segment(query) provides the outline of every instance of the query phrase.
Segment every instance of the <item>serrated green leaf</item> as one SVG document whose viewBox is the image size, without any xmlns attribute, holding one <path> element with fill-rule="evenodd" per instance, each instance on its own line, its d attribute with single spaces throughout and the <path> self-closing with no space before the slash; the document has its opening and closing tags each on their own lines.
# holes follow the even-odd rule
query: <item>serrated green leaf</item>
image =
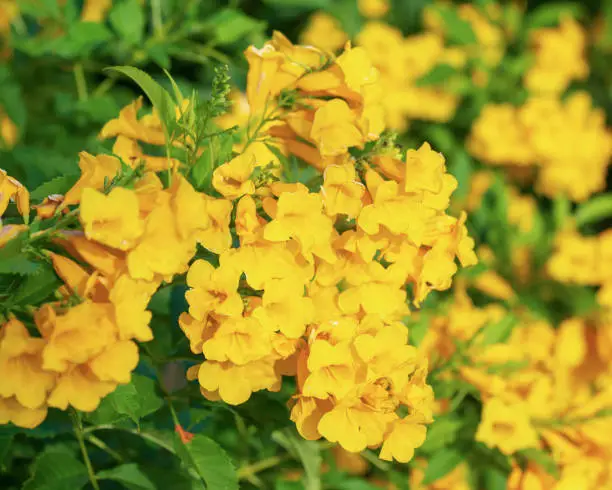
<svg viewBox="0 0 612 490">
<path fill-rule="evenodd" d="M 61 283 L 51 266 L 46 264 L 37 264 L 38 268 L 36 272 L 26 277 L 12 296 L 10 301 L 15 305 L 23 305 L 38 304 L 54 292 Z"/>
<path fill-rule="evenodd" d="M 107 397 L 117 413 L 129 416 L 136 424 L 143 418 L 161 408 L 163 404 L 163 400 L 156 393 L 156 382 L 150 378 L 137 374 L 133 374 L 130 384 L 119 385 L 116 390 Z"/>
<path fill-rule="evenodd" d="M 143 38 L 145 25 L 145 17 L 142 4 L 137 0 L 122 0 L 114 5 L 109 16 L 109 20 L 112 27 L 121 37 L 125 41 L 130 44 L 135 46 L 140 44 Z"/>
<path fill-rule="evenodd" d="M 31 200 L 36 201 L 42 200 L 49 195 L 58 194 L 65 194 L 74 184 L 78 180 L 79 174 L 69 174 L 58 176 L 36 188 L 36 189 L 31 192 L 30 196 Z"/>
<path fill-rule="evenodd" d="M 187 468 L 194 468 L 206 484 L 207 488 L 218 490 L 238 490 L 238 476 L 235 467 L 227 454 L 215 441 L 201 434 L 196 434 L 191 441 L 183 444 L 177 434 L 175 438 L 175 447 L 177 453 Z"/>
<path fill-rule="evenodd" d="M 112 480 L 122 484 L 127 490 L 156 490 L 157 488 L 154 484 L 141 470 L 137 464 L 133 463 L 125 464 L 106 470 L 98 472 L 96 476 L 98 480 Z"/>
<path fill-rule="evenodd" d="M 593 197 L 584 203 L 578 206 L 574 216 L 577 227 L 582 227 L 590 224 L 597 223 L 608 218 L 612 218 L 612 193 L 609 193 Z"/>
<path fill-rule="evenodd" d="M 434 454 L 430 459 L 424 474 L 422 485 L 428 485 L 445 476 L 453 470 L 464 458 L 462 452 L 458 450 L 449 448 L 445 448 Z"/>
<path fill-rule="evenodd" d="M 86 468 L 84 464 L 76 458 L 72 450 L 62 446 L 52 446 L 40 454 L 34 462 L 31 468 L 31 475 L 22 488 L 25 490 L 62 490 L 71 489 L 78 490 L 84 486 L 88 480 L 88 476 Z"/>
<path fill-rule="evenodd" d="M 130 66 L 113 66 L 105 69 L 108 71 L 116 72 L 124 75 L 131 79 L 141 88 L 157 111 L 161 120 L 167 140 L 169 141 L 171 135 L 176 124 L 175 111 L 175 103 L 168 92 L 144 71 Z"/>
</svg>

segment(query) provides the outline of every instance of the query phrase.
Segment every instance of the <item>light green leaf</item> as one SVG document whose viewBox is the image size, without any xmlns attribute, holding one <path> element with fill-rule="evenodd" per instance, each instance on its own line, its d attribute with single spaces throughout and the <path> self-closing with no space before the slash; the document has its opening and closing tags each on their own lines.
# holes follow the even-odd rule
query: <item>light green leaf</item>
<svg viewBox="0 0 612 490">
<path fill-rule="evenodd" d="M 176 125 L 175 108 L 175 104 L 169 93 L 150 76 L 142 70 L 129 66 L 113 66 L 105 70 L 121 73 L 131 79 L 142 89 L 158 112 L 168 141 Z"/>
<path fill-rule="evenodd" d="M 106 479 L 115 481 L 122 484 L 127 490 L 156 490 L 157 488 L 154 484 L 140 469 L 136 463 L 130 463 L 129 464 L 125 464 L 106 470 L 101 471 L 96 475 L 97 479 L 102 480 Z"/>
<path fill-rule="evenodd" d="M 432 9 L 441 16 L 445 29 L 445 34 L 449 42 L 456 44 L 473 44 L 477 42 L 476 36 L 469 22 L 459 17 L 456 7 L 444 5 L 432 5 Z"/>
<path fill-rule="evenodd" d="M 225 45 L 232 44 L 255 31 L 262 31 L 265 27 L 265 22 L 252 18 L 246 15 L 241 11 L 229 8 L 225 8 L 218 11 L 205 23 L 212 28 L 212 34 L 215 42 L 220 45 Z"/>
<path fill-rule="evenodd" d="M 31 475 L 22 488 L 25 490 L 78 490 L 84 486 L 88 480 L 88 476 L 86 468 L 82 462 L 78 460 L 70 449 L 64 446 L 52 446 L 40 454 L 34 462 L 31 468 Z"/>
<path fill-rule="evenodd" d="M 558 479 L 560 475 L 559 470 L 557 464 L 551 455 L 542 450 L 534 448 L 531 448 L 520 451 L 519 454 L 531 461 L 535 462 L 538 466 L 542 467 L 545 471 L 557 479 Z"/>
<path fill-rule="evenodd" d="M 612 218 L 612 193 L 611 193 L 596 196 L 578 206 L 574 217 L 577 226 L 582 227 L 590 224 L 597 223 L 608 218 Z"/>
<path fill-rule="evenodd" d="M 426 453 L 433 453 L 439 451 L 453 443 L 456 439 L 457 433 L 464 423 L 454 415 L 447 415 L 445 416 L 437 417 L 433 424 L 428 428 L 426 442 L 419 448 Z"/>
<path fill-rule="evenodd" d="M 128 43 L 135 46 L 140 44 L 143 38 L 145 25 L 145 17 L 141 3 L 137 0 L 122 0 L 114 5 L 109 17 L 110 23 L 114 30 Z"/>
<path fill-rule="evenodd" d="M 319 8 L 326 8 L 332 4 L 331 0 L 263 0 L 264 4 L 268 5 L 275 8 L 298 8 L 306 10 L 313 10 Z"/>
<path fill-rule="evenodd" d="M 445 64 L 439 64 L 422 77 L 417 80 L 416 85 L 419 86 L 424 86 L 439 85 L 447 81 L 451 77 L 457 73 L 457 71 L 453 66 Z"/>
<path fill-rule="evenodd" d="M 450 473 L 460 462 L 464 460 L 464 455 L 458 450 L 449 448 L 445 448 L 433 455 L 429 460 L 422 483 L 424 486 L 432 483 Z"/>
<path fill-rule="evenodd" d="M 479 332 L 477 341 L 479 346 L 485 346 L 505 341 L 510 335 L 518 320 L 512 315 L 507 315 L 498 322 L 488 324 Z"/>
<path fill-rule="evenodd" d="M 177 435 L 175 439 L 175 447 L 178 454 L 186 467 L 195 469 L 200 477 L 203 479 L 208 489 L 223 490 L 239 490 L 238 478 L 236 470 L 232 462 L 226 453 L 215 441 L 201 434 L 196 434 L 190 442 L 186 443 L 181 442 Z"/>
</svg>

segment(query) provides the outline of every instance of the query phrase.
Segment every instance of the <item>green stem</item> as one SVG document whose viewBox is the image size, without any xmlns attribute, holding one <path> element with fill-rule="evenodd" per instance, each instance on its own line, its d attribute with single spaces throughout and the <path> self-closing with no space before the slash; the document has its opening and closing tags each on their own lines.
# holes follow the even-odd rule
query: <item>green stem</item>
<svg viewBox="0 0 612 490">
<path fill-rule="evenodd" d="M 135 435 L 156 445 L 164 449 L 173 454 L 175 454 L 175 451 L 173 447 L 162 440 L 149 433 L 143 432 L 133 429 L 118 427 L 111 425 L 103 425 L 99 426 L 84 429 L 84 434 L 88 434 L 92 432 L 103 430 L 118 430 Z"/>
<path fill-rule="evenodd" d="M 162 11 L 161 0 L 151 0 L 151 19 L 155 36 L 159 38 L 163 38 L 164 34 L 163 30 Z"/>
<path fill-rule="evenodd" d="M 88 442 L 105 452 L 119 463 L 123 463 L 123 457 L 116 451 L 111 448 L 103 441 L 92 434 L 91 434 L 86 437 L 87 442 Z"/>
<path fill-rule="evenodd" d="M 238 471 L 238 476 L 240 480 L 247 479 L 253 475 L 259 472 L 272 468 L 289 459 L 288 454 L 283 456 L 274 456 L 257 462 L 252 464 L 241 467 Z"/>
<path fill-rule="evenodd" d="M 88 93 L 87 84 L 84 71 L 83 64 L 79 62 L 74 65 L 73 69 L 78 97 L 79 101 L 86 101 L 88 98 Z"/>
<path fill-rule="evenodd" d="M 87 469 L 88 476 L 94 490 L 100 490 L 100 488 L 96 478 L 94 470 L 85 445 L 83 431 L 82 422 L 79 414 L 76 410 L 72 410 L 71 414 L 72 414 L 74 430 L 83 458 L 85 465 Z"/>
</svg>

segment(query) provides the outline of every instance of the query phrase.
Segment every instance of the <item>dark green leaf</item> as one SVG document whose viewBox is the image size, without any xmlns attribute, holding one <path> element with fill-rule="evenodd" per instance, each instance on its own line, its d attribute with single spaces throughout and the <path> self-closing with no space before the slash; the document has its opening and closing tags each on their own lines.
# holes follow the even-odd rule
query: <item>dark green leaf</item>
<svg viewBox="0 0 612 490">
<path fill-rule="evenodd" d="M 422 483 L 424 485 L 428 485 L 450 473 L 464 458 L 462 452 L 458 450 L 449 448 L 445 448 L 433 455 L 429 460 Z"/>
<path fill-rule="evenodd" d="M 5 459 L 10 452 L 13 441 L 14 435 L 10 434 L 11 435 L 0 435 L 0 474 L 2 469 Z"/>
<path fill-rule="evenodd" d="M 121 483 L 127 490 L 156 490 L 157 488 L 151 480 L 142 472 L 137 464 L 133 463 L 125 464 L 106 470 L 101 471 L 96 475 L 99 480 L 109 479 Z"/>
<path fill-rule="evenodd" d="M 109 17 L 111 25 L 116 32 L 120 35 L 123 40 L 132 45 L 139 45 L 142 41 L 144 33 L 145 21 L 145 17 L 141 3 L 137 0 L 122 0 L 114 5 Z"/>
<path fill-rule="evenodd" d="M 16 305 L 23 305 L 38 304 L 54 292 L 61 283 L 52 266 L 45 264 L 40 264 L 36 272 L 26 277 L 14 294 L 11 299 L 12 303 Z"/>
<path fill-rule="evenodd" d="M 263 0 L 265 4 L 277 8 L 298 8 L 306 10 L 313 10 L 319 8 L 324 8 L 328 6 L 332 3 L 331 0 Z"/>
<path fill-rule="evenodd" d="M 87 470 L 84 464 L 76 458 L 72 450 L 64 446 L 52 446 L 40 454 L 34 462 L 31 468 L 31 477 L 24 483 L 23 490 L 77 490 L 83 487 L 88 480 Z"/>
<path fill-rule="evenodd" d="M 322 459 L 320 449 L 316 442 L 305 440 L 298 435 L 294 429 L 286 429 L 282 431 L 278 431 L 273 434 L 273 439 L 302 462 L 304 470 L 304 485 L 307 490 L 317 490 L 321 488 L 321 474 L 320 472 Z"/>
<path fill-rule="evenodd" d="M 190 442 L 186 443 L 182 443 L 178 437 L 175 438 L 175 447 L 178 454 L 186 467 L 195 469 L 206 484 L 207 488 L 218 490 L 236 490 L 239 488 L 236 470 L 228 455 L 215 441 L 201 434 L 196 434 Z"/>
<path fill-rule="evenodd" d="M 54 53 L 66 58 L 87 58 L 95 48 L 112 38 L 112 32 L 102 24 L 93 22 L 78 22 L 70 26 L 65 36 L 48 43 L 45 47 L 47 52 Z"/>
<path fill-rule="evenodd" d="M 441 450 L 454 442 L 457 436 L 457 433 L 462 425 L 462 421 L 455 416 L 451 415 L 447 415 L 445 416 L 437 417 L 434 422 L 429 428 L 427 432 L 427 437 L 424 444 L 421 446 L 420 450 L 426 453 L 434 453 Z"/>
</svg>

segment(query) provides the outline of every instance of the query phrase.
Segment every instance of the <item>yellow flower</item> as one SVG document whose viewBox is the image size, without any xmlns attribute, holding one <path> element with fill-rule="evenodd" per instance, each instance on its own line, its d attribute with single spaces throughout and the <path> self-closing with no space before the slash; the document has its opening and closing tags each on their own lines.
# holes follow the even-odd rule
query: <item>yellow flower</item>
<svg viewBox="0 0 612 490">
<path fill-rule="evenodd" d="M 49 406 L 58 408 L 65 411 L 69 405 L 78 410 L 89 412 L 95 410 L 98 406 L 102 398 L 112 392 L 118 386 L 113 382 L 101 381 L 90 371 L 86 365 L 76 366 L 58 378 L 57 384 L 51 393 L 48 402 Z"/>
<path fill-rule="evenodd" d="M 10 149 L 14 147 L 17 142 L 19 134 L 18 128 L 15 124 L 4 112 L 0 106 L 0 148 Z"/>
<path fill-rule="evenodd" d="M 428 191 L 434 194 L 438 194 L 442 190 L 445 171 L 445 161 L 442 154 L 432 150 L 430 144 L 426 142 L 417 150 L 409 149 L 406 154 L 404 188 L 405 192 Z"/>
<path fill-rule="evenodd" d="M 12 319 L 0 327 L 0 370 L 3 374 L 0 380 L 0 399 L 14 397 L 17 403 L 28 409 L 38 409 L 45 404 L 48 393 L 55 384 L 55 374 L 43 370 L 41 354 L 45 344 L 45 340 L 31 337 L 24 325 L 16 319 Z"/>
<path fill-rule="evenodd" d="M 29 429 L 33 429 L 43 422 L 47 415 L 47 407 L 45 406 L 33 409 L 24 407 L 17 401 L 13 398 L 4 398 L 0 397 L 0 425 L 12 423 L 18 427 Z"/>
<path fill-rule="evenodd" d="M 220 362 L 228 361 L 237 365 L 244 365 L 250 362 L 262 359 L 272 352 L 272 346 L 271 342 L 272 330 L 263 325 L 254 317 L 244 317 L 240 316 L 223 319 L 212 337 L 203 343 L 203 354 L 210 360 Z"/>
<path fill-rule="evenodd" d="M 9 176 L 4 170 L 0 169 L 0 217 L 3 215 L 7 208 L 10 200 L 15 200 L 18 210 L 26 222 L 28 221 L 30 208 L 29 199 L 29 194 L 26 188 L 19 182 L 15 179 Z"/>
<path fill-rule="evenodd" d="M 358 0 L 358 7 L 359 11 L 364 17 L 369 18 L 378 18 L 386 15 L 389 9 L 389 4 L 388 0 Z"/>
<path fill-rule="evenodd" d="M 84 22 L 101 22 L 105 19 L 107 12 L 111 9 L 112 5 L 112 0 L 85 0 L 83 8 L 81 15 L 81 20 Z"/>
<path fill-rule="evenodd" d="M 138 200 L 135 193 L 131 190 L 115 186 L 107 196 L 91 188 L 85 188 L 81 194 L 80 219 L 87 238 L 120 250 L 127 250 L 133 247 L 143 232 L 143 224 L 140 218 Z"/>
<path fill-rule="evenodd" d="M 302 44 L 307 44 L 315 46 L 325 51 L 334 52 L 341 48 L 345 44 L 348 39 L 347 35 L 342 29 L 340 24 L 336 18 L 323 11 L 317 11 L 310 16 L 306 27 L 299 37 Z"/>
<path fill-rule="evenodd" d="M 336 59 L 336 63 L 340 66 L 344 75 L 345 83 L 349 89 L 359 94 L 365 95 L 364 91 L 373 85 L 378 81 L 378 71 L 373 65 L 365 49 L 361 47 L 352 48 L 348 45 L 341 55 Z M 330 107 L 329 111 L 333 110 Z"/>
<path fill-rule="evenodd" d="M 394 421 L 390 433 L 386 437 L 380 452 L 380 459 L 391 461 L 395 460 L 401 463 L 405 463 L 411 460 L 414 455 L 414 450 L 425 442 L 426 434 L 426 427 L 417 419 L 409 417 L 404 418 Z"/>
<path fill-rule="evenodd" d="M 113 154 L 121 158 L 122 161 L 131 167 L 134 168 L 143 163 L 146 170 L 157 172 L 171 168 L 178 167 L 179 161 L 175 159 L 164 156 L 152 156 L 144 154 L 139 144 L 134 140 L 120 134 L 117 137 L 112 149 Z"/>
<path fill-rule="evenodd" d="M 309 374 L 302 390 L 303 395 L 324 399 L 331 395 L 342 397 L 352 388 L 354 375 L 353 362 L 349 344 L 341 343 L 333 345 L 324 340 L 316 340 L 311 344 L 308 359 L 308 366 Z"/>
<path fill-rule="evenodd" d="M 75 184 L 66 194 L 62 205 L 70 205 L 79 203 L 84 189 L 87 188 L 102 190 L 106 182 L 112 180 L 121 169 L 121 162 L 115 157 L 107 155 L 99 155 L 95 156 L 82 151 L 79 155 L 79 165 L 81 172 L 81 176 Z"/>
<path fill-rule="evenodd" d="M 141 342 L 149 341 L 153 339 L 153 334 L 149 324 L 151 320 L 151 312 L 146 310 L 151 298 L 159 285 L 154 282 L 149 282 L 132 278 L 127 274 L 123 274 L 115 280 L 109 293 L 108 298 L 115 308 L 115 319 L 118 330 L 119 339 L 124 340 L 135 338 Z"/>
<path fill-rule="evenodd" d="M 210 263 L 203 260 L 197 260 L 191 266 L 187 275 L 187 283 L 191 289 L 186 292 L 186 298 L 190 305 L 190 314 L 197 320 L 203 321 L 211 313 L 227 317 L 241 316 L 243 311 L 243 304 L 238 289 L 238 285 L 240 277 L 240 271 L 230 266 L 213 267 Z"/>
<path fill-rule="evenodd" d="M 476 433 L 476 440 L 484 443 L 491 447 L 498 447 L 503 454 L 510 455 L 522 449 L 538 447 L 538 436 L 530 421 L 526 406 L 520 403 L 508 404 L 498 398 L 492 398 L 484 403 L 481 422 Z"/>
<path fill-rule="evenodd" d="M 338 214 L 345 214 L 350 218 L 356 217 L 363 206 L 363 197 L 365 193 L 365 187 L 357 178 L 355 169 L 353 163 L 348 163 L 343 165 L 331 165 L 327 167 L 324 172 L 324 184 L 321 189 L 324 205 L 327 212 L 330 216 L 334 216 Z"/>
<path fill-rule="evenodd" d="M 229 227 L 230 227 L 231 214 L 233 207 L 231 201 L 223 199 L 215 199 L 211 198 L 206 201 L 206 210 L 210 224 L 207 228 L 198 233 L 197 238 L 200 244 L 212 252 L 219 254 L 229 249 L 232 243 L 232 239 Z"/>
<path fill-rule="evenodd" d="M 254 310 L 253 316 L 259 319 L 264 327 L 279 331 L 290 338 L 297 338 L 303 335 L 307 326 L 311 321 L 314 314 L 312 300 L 304 296 L 304 285 L 291 279 L 284 280 L 275 280 L 267 282 L 262 299 L 262 305 Z"/>
<path fill-rule="evenodd" d="M 226 198 L 232 200 L 236 199 L 246 194 L 253 194 L 255 190 L 254 182 L 250 179 L 255 167 L 255 159 L 253 155 L 242 153 L 234 158 L 230 161 L 221 165 L 214 170 L 212 180 L 213 187 Z"/>
<path fill-rule="evenodd" d="M 103 352 L 91 360 L 88 364 L 91 371 L 101 382 L 129 383 L 131 376 L 131 372 L 136 368 L 139 359 L 138 346 L 132 340 L 125 340 L 110 344 Z"/>
<path fill-rule="evenodd" d="M 228 404 L 237 405 L 246 402 L 253 392 L 263 389 L 270 389 L 279 382 L 272 360 L 263 359 L 242 365 L 237 365 L 227 362 L 206 361 L 199 367 L 198 378 L 204 396 L 213 400 L 221 399 Z"/>
<path fill-rule="evenodd" d="M 0 228 L 0 249 L 2 248 L 9 242 L 23 231 L 27 230 L 27 225 L 5 225 Z"/>
<path fill-rule="evenodd" d="M 270 44 L 266 44 L 263 48 L 259 49 L 251 46 L 245 50 L 244 54 L 249 65 L 249 69 L 247 75 L 247 84 L 246 93 L 249 107 L 252 114 L 260 114 L 267 106 L 266 104 L 271 94 L 274 82 L 283 60 L 282 54 L 277 51 L 274 46 Z"/>
<path fill-rule="evenodd" d="M 292 238 L 299 243 L 302 253 L 309 261 L 312 253 L 330 262 L 335 261 L 335 255 L 331 249 L 330 238 L 333 232 L 333 227 L 331 219 L 323 214 L 323 203 L 320 195 L 307 192 L 307 190 L 300 189 L 295 192 L 283 192 L 279 197 L 272 221 L 265 226 L 264 233 L 264 239 L 274 242 L 286 241 Z"/>
<path fill-rule="evenodd" d="M 82 364 L 99 354 L 110 344 L 116 340 L 116 327 L 113 321 L 112 309 L 105 305 L 86 301 L 68 310 L 65 314 L 57 316 L 50 332 L 44 334 L 46 341 L 42 354 L 43 358 L 43 369 L 58 372 L 66 372 L 73 364 Z"/>
<path fill-rule="evenodd" d="M 164 146 L 166 142 L 162 124 L 156 114 L 150 114 L 138 119 L 138 112 L 142 106 L 142 97 L 140 97 L 120 110 L 119 117 L 106 123 L 100 132 L 99 138 L 105 139 L 122 135 L 132 140 L 136 140 L 153 145 Z"/>
<path fill-rule="evenodd" d="M 345 101 L 338 99 L 333 99 L 326 102 L 315 112 L 310 137 L 315 141 L 322 156 L 334 156 L 343 154 L 347 152 L 349 147 L 363 147 L 364 139 L 356 124 L 356 116 L 351 110 Z"/>
</svg>

